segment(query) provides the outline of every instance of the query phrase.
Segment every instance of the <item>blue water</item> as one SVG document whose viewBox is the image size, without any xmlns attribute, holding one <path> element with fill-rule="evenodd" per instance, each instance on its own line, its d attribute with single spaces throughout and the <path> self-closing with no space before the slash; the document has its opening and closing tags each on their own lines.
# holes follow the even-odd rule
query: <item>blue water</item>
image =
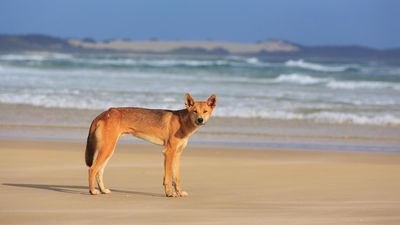
<svg viewBox="0 0 400 225">
<path fill-rule="evenodd" d="M 218 95 L 218 110 L 214 111 L 217 117 L 259 118 L 291 120 L 308 120 L 316 122 L 333 123 L 366 124 L 384 126 L 400 126 L 400 65 L 393 65 L 382 62 L 353 62 L 307 61 L 300 59 L 293 59 L 274 63 L 266 58 L 231 56 L 215 57 L 156 55 L 129 55 L 107 54 L 103 55 L 41 54 L 9 54 L 0 56 L 0 103 L 35 105 L 33 106 L 79 109 L 105 109 L 111 106 L 140 106 L 154 108 L 165 108 L 178 109 L 183 107 L 183 94 L 188 91 L 197 99 L 205 99 L 214 92 Z"/>
</svg>

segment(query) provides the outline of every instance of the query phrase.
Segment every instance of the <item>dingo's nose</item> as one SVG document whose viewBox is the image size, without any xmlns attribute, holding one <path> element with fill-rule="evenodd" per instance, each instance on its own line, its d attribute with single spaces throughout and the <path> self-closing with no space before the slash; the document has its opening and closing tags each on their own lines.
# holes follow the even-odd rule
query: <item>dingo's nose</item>
<svg viewBox="0 0 400 225">
<path fill-rule="evenodd" d="M 204 120 L 202 119 L 204 118 L 198 118 L 197 121 L 199 124 L 202 124 Z"/>
</svg>

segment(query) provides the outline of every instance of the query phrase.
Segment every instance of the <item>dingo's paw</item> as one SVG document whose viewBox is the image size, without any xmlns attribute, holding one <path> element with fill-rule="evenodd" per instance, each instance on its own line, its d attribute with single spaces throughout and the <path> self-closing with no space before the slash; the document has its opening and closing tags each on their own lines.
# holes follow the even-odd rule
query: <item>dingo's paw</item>
<svg viewBox="0 0 400 225">
<path fill-rule="evenodd" d="M 166 193 L 166 197 L 177 197 L 178 196 L 176 192 L 172 192 L 170 193 Z"/>
<path fill-rule="evenodd" d="M 102 195 L 103 194 L 107 194 L 111 193 L 111 190 L 107 189 L 103 189 L 105 190 L 101 190 Z"/>
<path fill-rule="evenodd" d="M 96 189 L 92 190 L 89 191 L 91 195 L 96 195 L 100 194 L 100 191 Z"/>
<path fill-rule="evenodd" d="M 181 191 L 177 192 L 177 195 L 180 197 L 184 197 L 188 196 L 188 193 L 185 191 Z"/>
</svg>

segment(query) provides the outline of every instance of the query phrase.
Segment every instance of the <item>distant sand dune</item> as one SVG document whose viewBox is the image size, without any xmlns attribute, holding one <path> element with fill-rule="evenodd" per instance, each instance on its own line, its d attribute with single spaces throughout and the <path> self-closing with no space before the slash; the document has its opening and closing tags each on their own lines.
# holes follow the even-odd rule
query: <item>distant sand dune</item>
<svg viewBox="0 0 400 225">
<path fill-rule="evenodd" d="M 203 49 L 209 51 L 219 49 L 223 49 L 233 54 L 253 54 L 261 51 L 272 52 L 288 52 L 299 51 L 298 47 L 289 43 L 279 40 L 275 40 L 253 44 L 249 44 L 217 41 L 135 41 L 115 40 L 108 42 L 86 42 L 82 40 L 74 39 L 70 39 L 69 42 L 73 46 L 91 49 L 113 50 L 137 52 L 143 52 L 166 53 L 175 50 L 187 48 L 188 49 Z"/>
</svg>

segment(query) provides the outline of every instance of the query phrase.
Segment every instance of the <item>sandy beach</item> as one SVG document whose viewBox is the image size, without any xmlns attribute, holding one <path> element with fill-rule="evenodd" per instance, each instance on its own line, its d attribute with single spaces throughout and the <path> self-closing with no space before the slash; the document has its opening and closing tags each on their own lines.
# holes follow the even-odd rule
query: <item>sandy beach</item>
<svg viewBox="0 0 400 225">
<path fill-rule="evenodd" d="M 44 141 L 23 141 L 1 140 L 0 145 L 1 156 L 0 161 L 0 224 L 209 224 L 371 224 L 400 224 L 400 153 L 312 151 L 237 148 L 195 147 L 190 146 L 185 150 L 182 160 L 183 186 L 190 196 L 186 198 L 164 198 L 162 184 L 162 163 L 163 159 L 160 147 L 151 145 L 119 144 L 105 174 L 105 183 L 114 192 L 108 195 L 92 196 L 88 194 L 87 183 L 87 170 L 84 164 L 83 156 L 84 142 Z"/>
</svg>

